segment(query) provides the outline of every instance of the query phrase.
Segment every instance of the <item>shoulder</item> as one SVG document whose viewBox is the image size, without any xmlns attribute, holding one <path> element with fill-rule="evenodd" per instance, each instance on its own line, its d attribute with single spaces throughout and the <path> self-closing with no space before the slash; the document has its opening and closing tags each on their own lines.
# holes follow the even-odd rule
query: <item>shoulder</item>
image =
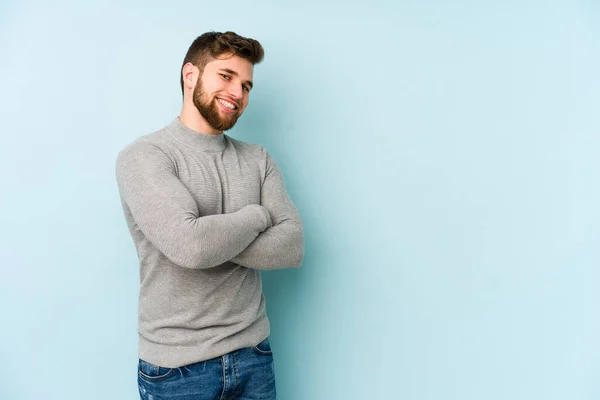
<svg viewBox="0 0 600 400">
<path fill-rule="evenodd" d="M 168 150 L 169 146 L 166 130 L 162 129 L 145 135 L 138 138 L 121 149 L 118 154 L 116 159 L 117 167 L 132 163 L 161 162 L 169 161 Z"/>
</svg>

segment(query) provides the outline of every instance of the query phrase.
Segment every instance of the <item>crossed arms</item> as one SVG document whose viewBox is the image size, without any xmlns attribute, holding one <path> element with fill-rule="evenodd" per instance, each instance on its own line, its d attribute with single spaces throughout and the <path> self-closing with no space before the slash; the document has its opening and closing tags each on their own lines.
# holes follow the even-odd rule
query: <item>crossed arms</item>
<svg viewBox="0 0 600 400">
<path fill-rule="evenodd" d="M 266 174 L 261 190 L 261 204 L 250 204 L 233 213 L 201 216 L 196 203 L 191 194 L 176 175 L 172 161 L 161 149 L 151 143 L 138 143 L 125 149 L 117 157 L 116 174 L 122 200 L 127 206 L 134 220 L 145 237 L 172 262 L 183 267 L 198 269 L 211 268 L 230 261 L 249 268 L 264 270 L 300 266 L 304 256 L 304 239 L 302 223 L 298 212 L 287 192 L 279 169 L 270 155 L 266 154 Z"/>
</svg>

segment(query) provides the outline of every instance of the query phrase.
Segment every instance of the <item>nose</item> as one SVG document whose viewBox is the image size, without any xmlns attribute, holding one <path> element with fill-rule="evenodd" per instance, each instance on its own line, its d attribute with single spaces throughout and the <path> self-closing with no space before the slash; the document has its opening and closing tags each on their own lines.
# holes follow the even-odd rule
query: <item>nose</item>
<svg viewBox="0 0 600 400">
<path fill-rule="evenodd" d="M 229 85 L 228 91 L 230 95 L 236 99 L 241 99 L 243 95 L 243 90 L 241 86 L 235 83 L 231 83 L 233 84 Z"/>
</svg>

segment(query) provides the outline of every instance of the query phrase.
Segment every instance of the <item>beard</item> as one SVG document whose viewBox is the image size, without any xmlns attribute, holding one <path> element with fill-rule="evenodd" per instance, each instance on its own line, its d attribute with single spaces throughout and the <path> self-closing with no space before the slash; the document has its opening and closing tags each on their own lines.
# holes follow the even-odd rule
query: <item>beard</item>
<svg viewBox="0 0 600 400">
<path fill-rule="evenodd" d="M 222 116 L 219 110 L 216 97 L 211 98 L 203 89 L 200 78 L 198 80 L 193 93 L 193 103 L 201 115 L 211 127 L 217 130 L 224 131 L 231 129 L 236 123 L 241 114 L 237 112 L 234 114 Z"/>
</svg>

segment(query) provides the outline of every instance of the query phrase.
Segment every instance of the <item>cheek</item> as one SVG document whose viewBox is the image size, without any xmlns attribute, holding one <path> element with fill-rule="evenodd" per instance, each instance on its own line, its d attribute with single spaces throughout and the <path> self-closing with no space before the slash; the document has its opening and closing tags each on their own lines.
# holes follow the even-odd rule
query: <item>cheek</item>
<svg viewBox="0 0 600 400">
<path fill-rule="evenodd" d="M 245 97 L 242 103 L 242 110 L 246 108 L 248 104 L 249 100 L 248 96 L 245 96 Z"/>
<path fill-rule="evenodd" d="M 216 93 L 220 92 L 224 89 L 218 83 L 211 81 L 209 82 L 203 82 L 202 87 L 203 90 L 207 95 L 212 96 Z"/>
</svg>

